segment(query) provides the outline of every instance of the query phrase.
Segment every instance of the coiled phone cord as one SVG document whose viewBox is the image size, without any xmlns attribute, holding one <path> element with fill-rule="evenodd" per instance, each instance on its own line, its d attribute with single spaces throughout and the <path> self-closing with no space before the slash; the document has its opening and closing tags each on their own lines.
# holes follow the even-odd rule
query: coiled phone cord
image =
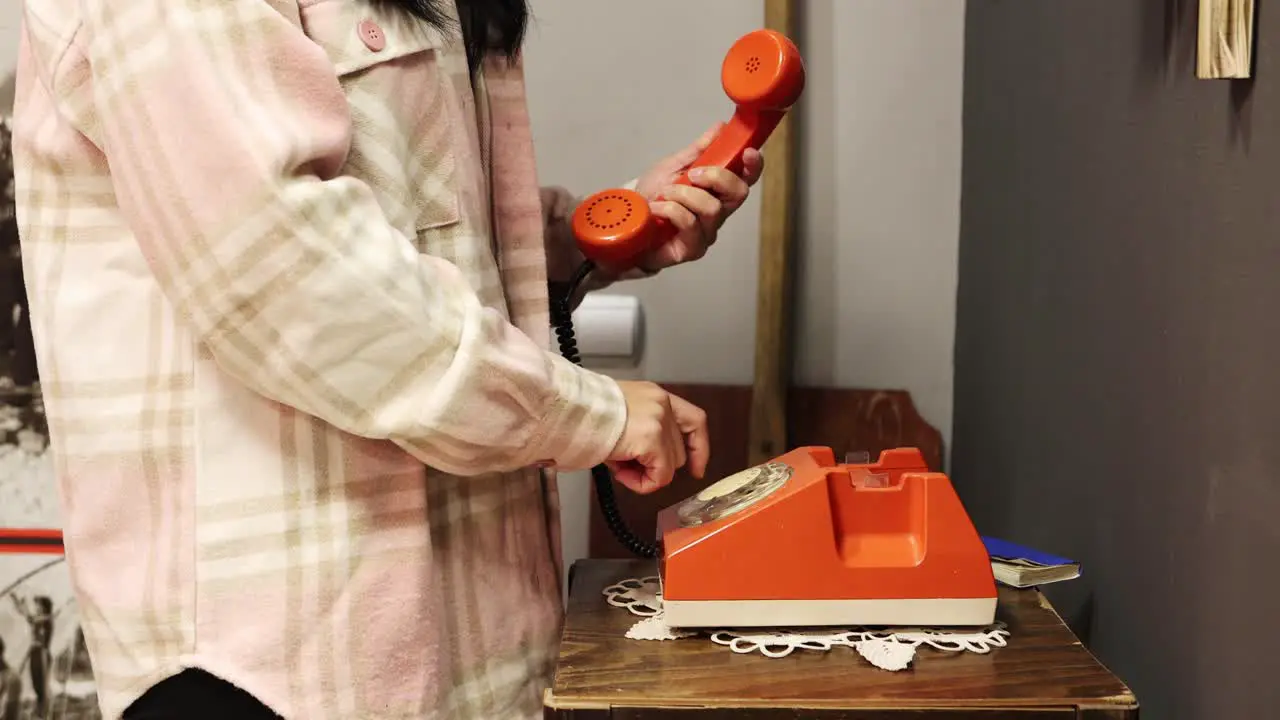
<svg viewBox="0 0 1280 720">
<path fill-rule="evenodd" d="M 598 503 L 607 526 L 618 541 L 639 558 L 652 559 L 658 556 L 658 544 L 643 541 L 626 526 L 617 504 L 613 474 L 605 464 L 599 464 L 592 468 L 591 472 Z M 572 321 L 572 304 L 582 284 L 596 267 L 592 261 L 586 261 L 575 273 L 561 292 L 551 292 L 550 313 L 562 357 L 581 367 L 581 362 Z"/>
</svg>

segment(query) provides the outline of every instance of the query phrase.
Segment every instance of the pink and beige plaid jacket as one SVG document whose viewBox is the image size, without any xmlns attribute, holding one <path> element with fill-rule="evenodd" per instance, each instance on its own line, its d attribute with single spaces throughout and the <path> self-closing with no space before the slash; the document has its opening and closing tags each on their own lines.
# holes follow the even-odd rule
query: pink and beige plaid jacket
<svg viewBox="0 0 1280 720">
<path fill-rule="evenodd" d="M 154 683 L 187 667 L 202 667 L 248 690 L 288 719 L 537 718 L 560 626 L 558 508 L 554 476 L 532 467 L 545 458 L 561 468 L 586 468 L 607 456 L 626 419 L 617 383 L 564 361 L 549 346 L 546 279 L 578 261 L 564 223 L 573 204 L 563 193 L 538 189 L 521 69 L 490 61 L 473 82 L 458 37 L 366 0 L 25 0 L 15 132 L 19 220 L 33 322 L 65 516 L 68 556 L 105 714 L 113 719 Z"/>
</svg>

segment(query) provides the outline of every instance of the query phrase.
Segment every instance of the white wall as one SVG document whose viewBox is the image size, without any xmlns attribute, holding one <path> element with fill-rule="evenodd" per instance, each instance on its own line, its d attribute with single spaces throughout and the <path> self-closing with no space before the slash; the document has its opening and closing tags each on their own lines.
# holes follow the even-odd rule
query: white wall
<svg viewBox="0 0 1280 720">
<path fill-rule="evenodd" d="M 950 438 L 961 143 L 964 3 L 923 0 L 806 0 L 800 38 L 810 78 L 799 119 L 803 164 L 800 176 L 800 259 L 797 319 L 796 382 L 808 385 L 909 389 L 925 418 Z M 717 79 L 723 54 L 737 37 L 763 23 L 760 0 L 651 0 L 640 5 L 630 0 L 533 0 L 537 22 L 531 30 L 527 54 L 530 98 L 542 180 L 586 193 L 627 180 L 732 112 Z M 715 250 L 698 264 L 610 291 L 641 296 L 647 316 L 647 355 L 637 375 L 660 381 L 749 384 L 751 380 L 757 258 L 758 206 L 753 200 L 723 231 Z M 579 474 L 563 477 L 566 561 L 586 555 L 588 478 Z"/>
<path fill-rule="evenodd" d="M 805 98 L 800 237 L 806 256 L 799 281 L 799 339 L 796 382 L 821 386 L 900 387 L 910 390 L 924 417 L 941 430 L 949 446 L 952 404 L 952 365 L 960 196 L 964 15 L 964 3 L 927 0 L 815 0 L 801 4 L 808 8 L 805 50 L 813 79 Z"/>
</svg>

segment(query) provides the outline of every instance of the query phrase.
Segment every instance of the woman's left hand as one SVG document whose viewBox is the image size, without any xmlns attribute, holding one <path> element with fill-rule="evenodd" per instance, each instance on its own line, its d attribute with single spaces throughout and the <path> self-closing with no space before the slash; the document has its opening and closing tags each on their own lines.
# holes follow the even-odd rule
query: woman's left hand
<svg viewBox="0 0 1280 720">
<path fill-rule="evenodd" d="M 715 242 L 720 227 L 747 199 L 750 187 L 756 183 L 763 171 L 764 161 L 761 153 L 753 149 L 746 150 L 743 157 L 743 172 L 741 176 L 719 167 L 694 167 L 688 172 L 692 185 L 674 184 L 675 180 L 709 144 L 724 123 L 717 123 L 693 144 L 657 163 L 638 180 L 637 191 L 650 201 L 652 214 L 665 218 L 679 231 L 674 238 L 639 258 L 639 266 L 643 271 L 652 272 L 701 258 Z"/>
</svg>

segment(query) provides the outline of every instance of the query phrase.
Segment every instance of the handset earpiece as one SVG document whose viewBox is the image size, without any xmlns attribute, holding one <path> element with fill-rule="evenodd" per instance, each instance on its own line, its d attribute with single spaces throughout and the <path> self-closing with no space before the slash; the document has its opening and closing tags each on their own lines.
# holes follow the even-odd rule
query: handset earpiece
<svg viewBox="0 0 1280 720">
<path fill-rule="evenodd" d="M 729 50 L 722 66 L 721 78 L 724 91 L 736 106 L 733 116 L 688 168 L 716 166 L 741 174 L 746 148 L 760 149 L 805 89 L 805 70 L 802 57 L 794 43 L 784 35 L 772 30 L 762 29 L 743 35 Z M 585 258 L 616 272 L 630 270 L 639 256 L 669 240 L 675 233 L 674 227 L 664 219 L 652 215 L 647 200 L 636 191 L 612 188 L 586 198 L 573 213 L 572 229 Z M 677 184 L 692 184 L 685 172 L 676 179 Z"/>
</svg>

